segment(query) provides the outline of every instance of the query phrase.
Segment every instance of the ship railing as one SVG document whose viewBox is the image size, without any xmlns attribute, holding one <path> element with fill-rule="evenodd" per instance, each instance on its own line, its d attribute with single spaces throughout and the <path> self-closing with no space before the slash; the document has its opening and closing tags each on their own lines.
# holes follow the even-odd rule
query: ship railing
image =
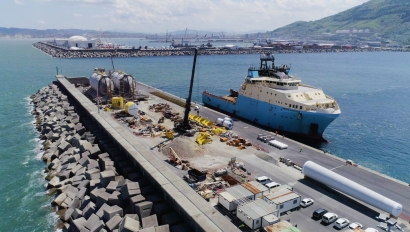
<svg viewBox="0 0 410 232">
<path fill-rule="evenodd" d="M 322 90 L 322 87 L 317 87 L 309 85 L 303 83 L 299 83 L 300 86 L 308 87 L 311 88 L 318 89 Z"/>
<path fill-rule="evenodd" d="M 203 94 L 211 96 L 225 101 L 233 103 L 237 103 L 234 101 L 232 101 L 221 96 L 216 95 L 209 92 L 205 90 L 204 92 L 203 90 Z"/>
</svg>

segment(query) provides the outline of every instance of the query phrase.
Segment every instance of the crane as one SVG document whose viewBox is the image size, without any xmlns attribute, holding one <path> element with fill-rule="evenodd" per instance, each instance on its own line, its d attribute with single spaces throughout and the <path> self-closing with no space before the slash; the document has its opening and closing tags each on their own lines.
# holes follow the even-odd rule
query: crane
<svg viewBox="0 0 410 232">
<path fill-rule="evenodd" d="M 183 39 L 182 37 L 181 45 L 184 46 L 184 40 L 186 36 L 187 32 L 187 28 L 186 27 L 185 33 Z"/>
</svg>

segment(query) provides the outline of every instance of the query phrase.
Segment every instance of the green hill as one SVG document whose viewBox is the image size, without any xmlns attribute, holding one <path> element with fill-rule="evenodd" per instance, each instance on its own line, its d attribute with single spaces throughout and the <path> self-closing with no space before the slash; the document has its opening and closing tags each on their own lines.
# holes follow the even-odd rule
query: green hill
<svg viewBox="0 0 410 232">
<path fill-rule="evenodd" d="M 383 41 L 398 42 L 406 44 L 410 44 L 410 0 L 371 0 L 363 4 L 332 16 L 327 17 L 319 20 L 307 22 L 301 21 L 296 22 L 270 32 L 271 37 L 292 38 L 303 39 L 301 38 L 336 40 L 354 40 Z"/>
</svg>

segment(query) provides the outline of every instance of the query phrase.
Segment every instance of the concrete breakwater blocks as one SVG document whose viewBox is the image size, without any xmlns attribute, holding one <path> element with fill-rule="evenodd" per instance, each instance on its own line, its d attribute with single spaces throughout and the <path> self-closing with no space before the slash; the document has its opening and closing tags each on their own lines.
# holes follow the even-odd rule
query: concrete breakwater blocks
<svg viewBox="0 0 410 232">
<path fill-rule="evenodd" d="M 59 214 L 63 231 L 138 231 L 142 229 L 149 231 L 169 231 L 169 226 L 165 223 L 159 223 L 153 209 L 160 213 L 161 220 L 168 212 L 171 207 L 164 207 L 164 199 L 136 169 L 132 167 L 132 173 L 124 173 L 126 169 L 114 160 L 119 160 L 130 166 L 128 158 L 116 149 L 107 149 L 115 151 L 115 155 L 111 155 L 109 151 L 101 153 L 100 144 L 93 143 L 99 141 L 95 135 L 84 128 L 99 128 L 95 126 L 82 124 L 81 112 L 77 112 L 75 107 L 71 106 L 69 100 L 59 89 L 57 85 L 52 84 L 41 89 L 31 97 L 34 108 L 32 113 L 36 119 L 36 127 L 43 142 L 44 153 L 42 158 L 47 164 L 46 168 L 49 194 L 56 196 L 51 204 Z M 182 221 L 181 217 L 174 212 L 173 218 L 169 217 L 164 220 L 174 224 Z M 142 192 L 149 193 L 151 196 L 144 197 Z M 89 124 L 93 122 L 90 120 L 83 120 Z M 133 177 L 131 181 L 124 176 Z M 122 172 L 118 173 L 116 167 Z"/>
</svg>

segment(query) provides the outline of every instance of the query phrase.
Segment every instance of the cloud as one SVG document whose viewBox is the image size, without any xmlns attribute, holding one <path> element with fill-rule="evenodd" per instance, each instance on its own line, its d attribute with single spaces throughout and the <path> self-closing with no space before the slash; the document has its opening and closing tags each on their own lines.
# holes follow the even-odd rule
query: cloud
<svg viewBox="0 0 410 232">
<path fill-rule="evenodd" d="M 24 5 L 25 3 L 19 0 L 14 0 L 14 3 L 18 5 Z"/>
<path fill-rule="evenodd" d="M 77 13 L 74 13 L 73 16 L 76 17 L 81 17 L 81 15 Z"/>
<path fill-rule="evenodd" d="M 59 4 L 64 3 L 79 9 L 88 9 L 90 13 L 80 12 L 85 16 L 96 21 L 89 21 L 91 27 L 120 28 L 125 30 L 129 30 L 151 32 L 189 28 L 200 30 L 224 30 L 249 31 L 264 28 L 267 30 L 272 30 L 297 21 L 308 21 L 317 20 L 340 12 L 368 1 L 369 0 L 164 0 L 48 0 Z M 76 13 L 74 17 L 78 17 Z"/>
<path fill-rule="evenodd" d="M 41 24 L 46 24 L 46 22 L 42 20 L 37 21 Z"/>
</svg>

